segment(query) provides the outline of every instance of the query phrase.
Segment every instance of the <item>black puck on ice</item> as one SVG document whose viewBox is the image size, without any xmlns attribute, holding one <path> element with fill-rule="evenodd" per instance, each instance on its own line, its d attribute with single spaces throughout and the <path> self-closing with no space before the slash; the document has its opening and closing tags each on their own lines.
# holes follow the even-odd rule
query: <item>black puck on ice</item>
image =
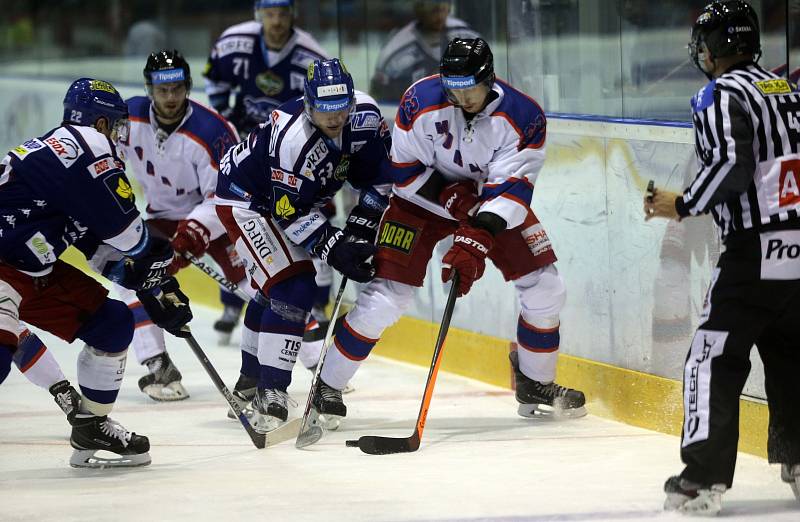
<svg viewBox="0 0 800 522">
<path fill-rule="evenodd" d="M 359 445 L 358 440 L 347 440 L 346 442 L 346 446 L 349 447 L 358 447 Z"/>
</svg>

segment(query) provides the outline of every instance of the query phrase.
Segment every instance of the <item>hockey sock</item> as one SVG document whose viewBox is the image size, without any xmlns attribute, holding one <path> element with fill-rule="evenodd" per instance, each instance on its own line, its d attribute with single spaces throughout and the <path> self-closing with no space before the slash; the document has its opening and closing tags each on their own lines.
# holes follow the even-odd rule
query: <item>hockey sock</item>
<svg viewBox="0 0 800 522">
<path fill-rule="evenodd" d="M 2 384 L 9 374 L 12 362 L 12 350 L 15 348 L 10 345 L 0 344 L 0 384 Z"/>
<path fill-rule="evenodd" d="M 248 303 L 245 314 L 242 331 L 241 350 L 242 363 L 240 371 L 241 374 L 252 378 L 258 379 L 260 375 L 260 367 L 257 356 L 258 354 L 258 342 L 261 319 L 265 309 L 263 304 L 254 299 Z"/>
<path fill-rule="evenodd" d="M 326 355 L 326 360 L 321 372 L 321 379 L 329 386 L 338 390 L 342 390 L 360 367 L 361 363 L 369 354 L 379 339 L 371 339 L 358 333 L 345 318 L 334 339 L 334 344 Z"/>
<path fill-rule="evenodd" d="M 128 307 L 133 315 L 134 325 L 133 337 L 130 345 L 133 349 L 138 363 L 143 364 L 147 360 L 161 354 L 166 350 L 164 334 L 163 330 L 154 324 L 148 315 L 143 306 L 136 297 L 134 293 L 127 291 L 120 291 L 120 294 L 124 297 Z"/>
<path fill-rule="evenodd" d="M 314 297 L 313 305 L 315 308 L 324 309 L 330 300 L 330 296 L 331 284 L 324 285 L 318 286 L 317 285 Z"/>
<path fill-rule="evenodd" d="M 301 274 L 276 284 L 269 289 L 269 305 L 265 308 L 260 320 L 260 332 L 258 338 L 258 359 L 261 366 L 259 388 L 286 390 L 291 382 L 291 372 L 296 361 L 313 298 L 314 283 L 313 274 Z"/>
<path fill-rule="evenodd" d="M 81 411 L 95 415 L 100 416 L 109 414 L 117 397 L 123 378 L 125 370 L 127 351 L 112 353 L 107 352 L 85 345 L 78 358 L 78 380 L 83 398 L 81 402 Z"/>
<path fill-rule="evenodd" d="M 14 362 L 20 371 L 32 383 L 47 390 L 55 384 L 66 379 L 55 358 L 38 336 L 26 329 L 21 333 L 17 351 L 14 355 Z"/>
<path fill-rule="evenodd" d="M 85 341 L 88 345 L 105 352 L 116 353 L 126 351 L 132 340 L 134 328 L 133 314 L 124 303 L 113 299 L 107 299 L 84 325 L 78 330 L 76 337 Z"/>
<path fill-rule="evenodd" d="M 524 317 L 520 315 L 518 320 L 517 339 L 519 348 L 518 355 L 520 369 L 525 376 L 538 382 L 549 383 L 555 380 L 557 358 L 560 340 L 558 317 Z"/>
</svg>

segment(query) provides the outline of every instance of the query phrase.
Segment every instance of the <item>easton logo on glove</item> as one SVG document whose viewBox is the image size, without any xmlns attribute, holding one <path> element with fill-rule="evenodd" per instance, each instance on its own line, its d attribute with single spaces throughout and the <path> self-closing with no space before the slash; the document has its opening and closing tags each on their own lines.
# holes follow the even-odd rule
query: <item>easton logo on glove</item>
<svg viewBox="0 0 800 522">
<path fill-rule="evenodd" d="M 462 243 L 468 246 L 470 246 L 476 249 L 484 255 L 488 255 L 489 249 L 474 238 L 468 237 L 461 235 L 455 235 L 454 239 L 454 243 Z"/>
</svg>

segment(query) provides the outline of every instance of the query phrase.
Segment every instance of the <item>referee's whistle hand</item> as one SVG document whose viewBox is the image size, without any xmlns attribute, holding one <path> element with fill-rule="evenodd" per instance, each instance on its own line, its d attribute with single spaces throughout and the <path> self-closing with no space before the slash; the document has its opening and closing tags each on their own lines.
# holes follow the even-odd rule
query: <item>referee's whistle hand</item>
<svg viewBox="0 0 800 522">
<path fill-rule="evenodd" d="M 676 198 L 681 196 L 677 193 L 661 190 L 654 190 L 652 194 L 646 195 L 643 200 L 643 207 L 646 221 L 656 217 L 660 217 L 670 219 L 680 219 L 676 210 L 675 205 Z"/>
</svg>

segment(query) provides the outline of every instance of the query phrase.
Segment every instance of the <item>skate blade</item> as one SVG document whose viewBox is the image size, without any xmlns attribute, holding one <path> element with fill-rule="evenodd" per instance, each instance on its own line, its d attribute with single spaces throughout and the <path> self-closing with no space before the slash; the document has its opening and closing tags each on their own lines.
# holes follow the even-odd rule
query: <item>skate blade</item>
<svg viewBox="0 0 800 522">
<path fill-rule="evenodd" d="M 799 478 L 789 485 L 790 486 L 797 500 L 800 501 L 800 478 Z"/>
<path fill-rule="evenodd" d="M 341 421 L 343 417 L 334 415 L 322 414 L 320 417 L 320 424 L 324 430 L 335 431 L 340 427 Z"/>
<path fill-rule="evenodd" d="M 254 415 L 254 411 L 249 404 L 242 407 L 242 411 L 245 415 L 248 420 L 252 420 Z M 234 420 L 238 420 L 238 417 L 230 407 L 227 413 L 227 418 Z"/>
<path fill-rule="evenodd" d="M 268 415 L 254 414 L 251 424 L 253 428 L 257 433 L 266 434 L 275 430 L 281 426 L 285 421 L 279 418 Z"/>
<path fill-rule="evenodd" d="M 275 429 L 267 433 L 265 439 L 265 447 L 269 447 L 297 437 L 300 431 L 302 424 L 302 418 L 296 418 L 284 423 Z"/>
<path fill-rule="evenodd" d="M 230 346 L 232 337 L 232 331 L 231 333 L 223 332 L 218 332 L 218 345 L 221 346 Z"/>
<path fill-rule="evenodd" d="M 81 450 L 75 449 L 70 459 L 70 466 L 76 468 L 89 468 L 94 469 L 117 468 L 147 466 L 152 462 L 149 453 L 145 453 L 132 455 L 120 455 L 103 450 L 91 450 L 93 449 Z M 113 457 L 104 457 L 95 453 L 100 452 L 105 454 L 116 455 Z"/>
<path fill-rule="evenodd" d="M 347 394 L 351 393 L 355 391 L 355 388 L 349 383 L 347 383 L 342 391 L 342 394 Z"/>
<path fill-rule="evenodd" d="M 179 380 L 166 385 L 158 384 L 153 384 L 145 386 L 141 391 L 157 402 L 163 402 L 180 401 L 189 398 L 189 394 Z"/>
<path fill-rule="evenodd" d="M 721 510 L 721 495 L 715 492 L 705 491 L 699 491 L 697 497 L 689 499 L 679 506 L 676 510 L 682 513 L 693 516 L 716 516 Z"/>
<path fill-rule="evenodd" d="M 562 408 L 554 407 L 542 404 L 519 404 L 517 413 L 521 416 L 527 418 L 547 418 L 555 420 L 578 418 L 585 416 L 587 412 L 585 407 L 573 408 Z"/>
</svg>

